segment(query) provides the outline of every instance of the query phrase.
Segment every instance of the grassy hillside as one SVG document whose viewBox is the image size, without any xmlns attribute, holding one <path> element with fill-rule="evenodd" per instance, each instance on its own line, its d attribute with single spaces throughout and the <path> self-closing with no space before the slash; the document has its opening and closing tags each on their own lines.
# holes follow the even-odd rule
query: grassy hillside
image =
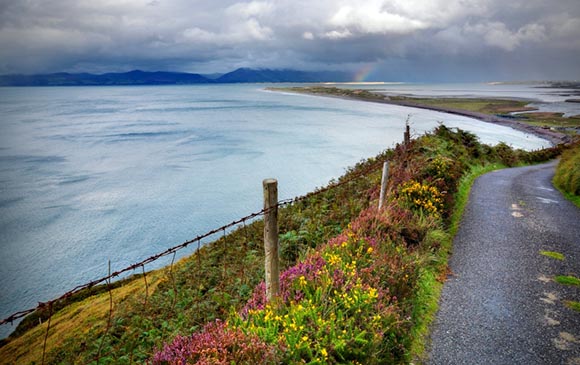
<svg viewBox="0 0 580 365">
<path fill-rule="evenodd" d="M 138 276 L 118 287 L 95 295 L 87 294 L 52 314 L 47 333 L 48 315 L 40 326 L 37 321 L 28 321 L 29 329 L 9 339 L 0 349 L 0 359 L 7 364 L 41 363 L 46 339 L 45 363 L 80 364 L 119 364 L 142 363 L 154 358 L 154 363 L 178 363 L 184 357 L 193 364 L 210 355 L 224 363 L 256 363 L 256 359 L 297 363 L 406 363 L 421 350 L 426 327 L 435 308 L 438 289 L 445 277 L 456 192 L 466 190 L 466 176 L 475 176 L 477 168 L 541 161 L 556 156 L 558 149 L 533 152 L 514 151 L 504 144 L 493 147 L 481 145 L 471 133 L 450 130 L 442 125 L 432 133 L 358 164 L 337 181 L 339 185 L 282 209 L 280 213 L 281 259 L 285 270 L 282 276 L 283 297 L 274 305 L 264 304 L 263 274 L 262 221 L 249 223 L 207 245 L 196 253 L 164 269 Z M 389 201 L 380 213 L 376 208 L 383 159 L 390 159 Z"/>
<path fill-rule="evenodd" d="M 557 167 L 553 182 L 555 186 L 559 188 L 567 197 L 580 207 L 580 140 L 577 140 L 573 146 L 562 154 L 560 161 Z"/>
</svg>

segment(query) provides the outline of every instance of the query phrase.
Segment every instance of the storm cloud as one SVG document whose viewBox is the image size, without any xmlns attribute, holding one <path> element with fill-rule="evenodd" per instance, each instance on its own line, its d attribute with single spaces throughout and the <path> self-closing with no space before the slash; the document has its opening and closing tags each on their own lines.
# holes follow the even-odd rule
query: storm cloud
<svg viewBox="0 0 580 365">
<path fill-rule="evenodd" d="M 315 70 L 369 70 L 368 79 L 388 81 L 457 80 L 578 79 L 580 74 L 580 3 L 576 0 L 369 0 L 323 0 L 319 1 L 291 0 L 262 1 L 208 0 L 0 0 L 0 73 L 92 72 L 127 71 L 132 69 L 181 71 L 207 73 L 229 71 L 239 67 Z"/>
</svg>

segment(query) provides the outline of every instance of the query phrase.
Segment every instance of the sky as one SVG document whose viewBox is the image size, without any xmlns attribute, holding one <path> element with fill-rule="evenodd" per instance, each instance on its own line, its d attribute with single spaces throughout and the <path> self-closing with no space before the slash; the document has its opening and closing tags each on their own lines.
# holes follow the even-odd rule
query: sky
<svg viewBox="0 0 580 365">
<path fill-rule="evenodd" d="M 580 80 L 580 0 L 256 0 L 252 1 L 230 0 L 0 0 L 0 74 L 68 72 L 122 72 L 137 69 L 149 71 L 177 71 L 199 73 L 224 73 L 240 67 L 309 70 L 343 70 L 355 73 L 358 81 L 450 81 Z"/>
</svg>

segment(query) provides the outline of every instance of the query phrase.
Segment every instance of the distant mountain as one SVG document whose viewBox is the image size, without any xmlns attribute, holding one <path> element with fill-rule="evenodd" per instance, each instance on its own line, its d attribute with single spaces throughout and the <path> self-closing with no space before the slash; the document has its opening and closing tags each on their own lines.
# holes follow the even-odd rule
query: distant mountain
<svg viewBox="0 0 580 365">
<path fill-rule="evenodd" d="M 168 85 L 191 84 L 210 83 L 214 82 L 198 74 L 170 72 L 146 72 L 138 70 L 134 70 L 126 73 L 108 73 L 99 75 L 84 73 L 75 74 L 67 73 L 59 73 L 39 75 L 8 75 L 0 76 L 0 86 L 88 86 L 111 85 Z"/>
<path fill-rule="evenodd" d="M 279 70 L 241 68 L 232 72 L 221 75 L 216 74 L 204 75 L 189 73 L 167 72 L 149 72 L 137 70 L 124 73 L 107 73 L 98 75 L 86 73 L 61 73 L 30 75 L 0 75 L 0 86 L 95 86 L 118 85 L 177 85 L 219 83 L 268 83 L 291 82 L 331 82 L 350 81 L 352 78 L 351 74 L 344 72 L 311 72 L 291 70 Z"/>
<path fill-rule="evenodd" d="M 315 72 L 288 70 L 254 69 L 246 68 L 240 68 L 232 72 L 227 73 L 217 79 L 216 82 L 223 83 L 268 83 L 291 82 L 335 82 L 348 81 L 352 80 L 352 75 L 345 72 L 333 72 L 329 71 Z"/>
<path fill-rule="evenodd" d="M 209 74 L 202 74 L 200 75 L 208 79 L 213 80 L 217 79 L 225 74 L 223 73 L 213 73 Z"/>
</svg>

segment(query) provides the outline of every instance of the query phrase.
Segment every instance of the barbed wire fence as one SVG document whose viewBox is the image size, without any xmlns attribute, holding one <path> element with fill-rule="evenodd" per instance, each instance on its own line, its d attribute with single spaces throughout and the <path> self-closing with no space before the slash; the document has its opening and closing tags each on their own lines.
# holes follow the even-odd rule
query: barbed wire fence
<svg viewBox="0 0 580 365">
<path fill-rule="evenodd" d="M 202 241 L 221 232 L 224 250 L 227 245 L 226 234 L 228 230 L 232 232 L 237 229 L 243 229 L 247 238 L 248 223 L 252 222 L 258 218 L 267 214 L 272 210 L 305 201 L 311 198 L 341 187 L 381 169 L 386 161 L 377 159 L 361 170 L 355 173 L 351 172 L 337 182 L 331 183 L 327 186 L 298 197 L 278 201 L 276 205 L 247 215 L 222 226 L 211 230 L 194 238 L 172 247 L 119 270 L 111 272 L 111 265 L 109 260 L 108 266 L 109 270 L 107 275 L 77 286 L 56 298 L 45 302 L 39 302 L 37 306 L 22 310 L 14 313 L 0 321 L 0 326 L 10 324 L 37 311 L 48 311 L 47 327 L 44 336 L 42 352 L 42 364 L 45 364 L 46 358 L 47 342 L 51 326 L 51 321 L 55 311 L 56 303 L 66 300 L 81 292 L 104 284 L 109 295 L 109 306 L 106 327 L 99 346 L 95 360 L 98 365 L 102 354 L 104 338 L 109 332 L 112 324 L 113 306 L 112 284 L 114 279 L 118 278 L 123 274 L 141 269 L 145 288 L 144 309 L 149 305 L 150 288 L 147 276 L 146 266 L 164 257 L 172 255 L 171 263 L 169 267 L 169 279 L 174 291 L 172 309 L 175 308 L 177 290 L 173 271 L 177 252 L 194 245 L 198 263 L 202 260 L 201 255 Z M 227 271 L 228 258 L 223 259 L 223 268 L 224 276 Z M 246 238 L 244 245 L 248 243 Z M 131 355 L 131 363 L 133 363 Z"/>
</svg>

